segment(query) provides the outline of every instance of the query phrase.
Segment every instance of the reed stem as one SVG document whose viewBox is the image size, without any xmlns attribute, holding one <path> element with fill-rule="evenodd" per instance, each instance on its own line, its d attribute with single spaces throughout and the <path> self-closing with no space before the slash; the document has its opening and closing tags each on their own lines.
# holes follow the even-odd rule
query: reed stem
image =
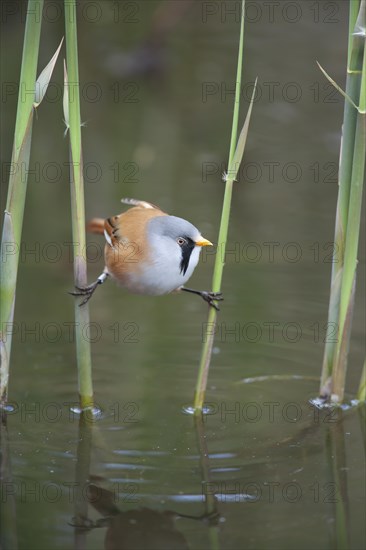
<svg viewBox="0 0 366 550">
<path fill-rule="evenodd" d="M 240 101 L 242 74 L 242 67 L 244 40 L 245 0 L 242 0 L 241 13 L 240 33 L 235 94 L 229 158 L 229 165 L 228 175 L 226 181 L 224 197 L 215 263 L 212 284 L 212 288 L 213 292 L 219 292 L 221 288 L 228 231 L 233 184 L 234 178 L 231 178 L 231 170 L 236 148 Z M 203 344 L 199 369 L 194 398 L 194 409 L 196 414 L 200 414 L 202 410 L 205 394 L 216 326 L 217 318 L 217 310 L 210 306 Z"/>
<path fill-rule="evenodd" d="M 43 0 L 29 0 L 27 10 L 23 48 L 15 129 L 10 171 L 8 193 L 2 234 L 0 272 L 1 282 L 0 298 L 1 306 L 0 321 L 1 325 L 0 352 L 1 359 L 0 376 L 0 405 L 4 406 L 7 401 L 11 346 L 18 267 L 24 211 L 27 187 L 27 179 L 30 155 L 34 106 L 36 76 L 42 18 Z"/>
<path fill-rule="evenodd" d="M 65 0 L 65 20 L 68 81 L 68 120 L 70 136 L 70 174 L 71 196 L 72 230 L 74 254 L 74 281 L 76 286 L 81 287 L 87 285 L 87 267 L 85 253 L 86 247 L 85 224 L 84 189 L 81 132 L 81 119 L 80 112 L 78 54 L 77 43 L 77 28 L 76 5 L 75 0 Z M 80 307 L 75 299 L 75 314 L 76 348 L 78 371 L 78 385 L 81 410 L 93 406 L 93 396 L 92 373 L 90 343 L 83 335 L 84 327 L 89 326 L 89 309 L 87 304 Z"/>
<path fill-rule="evenodd" d="M 338 402 L 343 401 L 347 363 L 347 358 L 351 326 L 356 280 L 357 257 L 360 231 L 363 188 L 364 182 L 366 150 L 366 49 L 364 46 L 360 95 L 360 102 L 357 114 L 357 119 L 353 159 L 353 164 L 350 191 L 348 221 L 345 242 L 344 267 L 342 279 L 339 313 L 339 335 L 336 348 L 332 386 L 332 400 Z"/>
<path fill-rule="evenodd" d="M 350 337 L 353 296 L 351 291 L 347 308 L 349 322 L 341 325 L 340 318 L 340 310 L 341 294 L 345 270 L 349 270 L 349 266 L 345 266 L 345 256 L 346 238 L 350 216 L 350 200 L 357 120 L 358 118 L 357 111 L 349 100 L 345 100 L 339 171 L 339 186 L 336 215 L 335 234 L 335 256 L 333 260 L 331 280 L 331 287 L 328 316 L 328 326 L 337 326 L 337 341 L 342 344 L 337 353 L 338 344 L 331 338 L 326 344 L 324 354 L 320 386 L 320 395 L 325 399 L 329 400 L 334 389 L 334 374 L 336 363 L 346 365 Z M 349 3 L 350 8 L 347 71 L 346 94 L 357 106 L 360 96 L 360 90 L 363 44 L 359 37 L 354 35 L 355 26 L 364 6 L 364 1 L 356 0 Z"/>
<path fill-rule="evenodd" d="M 357 395 L 357 399 L 360 401 L 366 401 L 366 359 L 365 359 L 363 367 L 359 386 Z"/>
</svg>

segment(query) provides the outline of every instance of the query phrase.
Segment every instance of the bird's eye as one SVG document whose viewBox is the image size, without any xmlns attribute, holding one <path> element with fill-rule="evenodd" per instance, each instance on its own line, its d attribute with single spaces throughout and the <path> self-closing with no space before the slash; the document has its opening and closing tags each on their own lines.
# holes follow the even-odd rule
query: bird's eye
<svg viewBox="0 0 366 550">
<path fill-rule="evenodd" d="M 186 244 L 186 240 L 183 238 L 181 237 L 177 239 L 177 242 L 179 246 L 184 246 L 182 245 Z"/>
</svg>

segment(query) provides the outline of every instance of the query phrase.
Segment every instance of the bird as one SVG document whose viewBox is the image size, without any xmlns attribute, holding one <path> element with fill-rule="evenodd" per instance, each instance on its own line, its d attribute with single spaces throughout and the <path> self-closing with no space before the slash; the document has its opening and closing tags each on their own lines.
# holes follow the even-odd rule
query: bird
<svg viewBox="0 0 366 550">
<path fill-rule="evenodd" d="M 183 291 L 198 295 L 213 308 L 219 310 L 217 302 L 223 300 L 221 292 L 201 291 L 185 287 L 199 261 L 200 252 L 204 246 L 213 246 L 211 242 L 203 237 L 198 229 L 185 219 L 169 215 L 153 204 L 145 201 L 124 197 L 121 202 L 131 207 L 125 212 L 106 219 L 94 218 L 87 223 L 87 231 L 96 234 L 104 234 L 106 240 L 104 252 L 105 266 L 103 271 L 96 281 L 84 287 L 76 286 L 71 295 L 83 297 L 80 306 L 85 305 L 93 295 L 97 287 L 110 278 L 133 294 L 162 295 L 177 291 Z"/>
</svg>

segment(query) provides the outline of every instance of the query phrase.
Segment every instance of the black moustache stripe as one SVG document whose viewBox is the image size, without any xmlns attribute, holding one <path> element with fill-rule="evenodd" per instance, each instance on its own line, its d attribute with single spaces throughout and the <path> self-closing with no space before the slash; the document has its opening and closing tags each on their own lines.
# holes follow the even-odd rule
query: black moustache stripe
<svg viewBox="0 0 366 550">
<path fill-rule="evenodd" d="M 180 270 L 183 275 L 185 275 L 186 271 L 187 271 L 191 254 L 195 246 L 195 244 L 191 239 L 187 238 L 186 239 L 186 243 L 181 246 L 182 255 L 182 259 L 180 263 Z"/>
</svg>

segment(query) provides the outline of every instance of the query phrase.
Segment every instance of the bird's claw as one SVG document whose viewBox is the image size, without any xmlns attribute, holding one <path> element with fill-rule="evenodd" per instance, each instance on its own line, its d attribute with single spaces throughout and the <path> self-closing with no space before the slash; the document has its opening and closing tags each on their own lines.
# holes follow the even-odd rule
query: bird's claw
<svg viewBox="0 0 366 550">
<path fill-rule="evenodd" d="M 221 292 L 213 292 L 203 291 L 201 294 L 202 298 L 211 306 L 215 308 L 218 312 L 220 310 L 218 306 L 215 302 L 224 300 L 224 299 Z"/>
<path fill-rule="evenodd" d="M 93 284 L 82 287 L 75 286 L 76 291 L 68 293 L 76 297 L 80 296 L 84 296 L 85 297 L 78 306 L 81 306 L 87 303 L 93 294 L 95 290 L 98 285 L 98 283 L 93 283 Z"/>
</svg>

